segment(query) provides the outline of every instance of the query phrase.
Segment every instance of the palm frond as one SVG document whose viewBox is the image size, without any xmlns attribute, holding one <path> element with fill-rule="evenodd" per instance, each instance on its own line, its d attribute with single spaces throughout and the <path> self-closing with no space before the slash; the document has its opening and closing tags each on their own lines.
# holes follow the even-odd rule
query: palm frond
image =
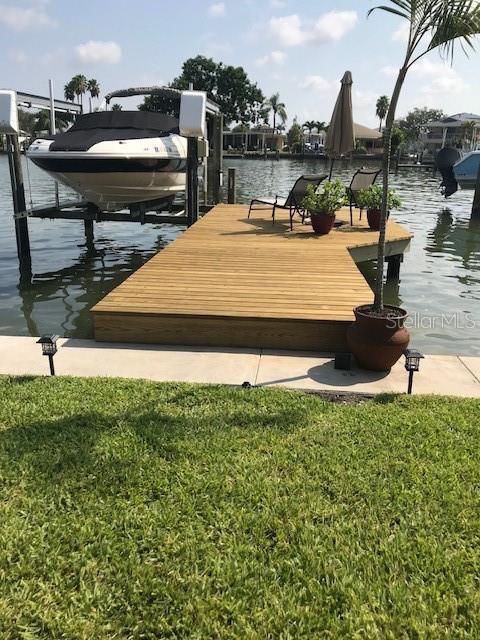
<svg viewBox="0 0 480 640">
<path fill-rule="evenodd" d="M 377 9 L 407 19 L 410 23 L 410 34 L 406 57 L 406 66 L 410 67 L 413 63 L 428 52 L 439 49 L 442 57 L 452 60 L 457 43 L 468 56 L 469 50 L 475 50 L 474 37 L 480 33 L 480 4 L 478 0 L 389 0 L 392 6 L 388 5 L 380 5 L 369 10 L 368 15 Z M 422 42 L 425 50 L 419 52 Z"/>
<path fill-rule="evenodd" d="M 475 46 L 473 40 L 476 35 L 480 34 L 480 5 L 474 0 L 450 0 L 438 3 L 437 11 L 432 16 L 432 36 L 426 51 L 431 51 L 438 48 L 443 57 L 453 60 L 455 48 L 457 41 L 466 55 L 468 55 L 468 49 L 474 50 Z"/>
<path fill-rule="evenodd" d="M 368 17 L 374 12 L 378 10 L 380 10 L 399 16 L 408 20 L 411 19 L 409 15 L 393 8 L 384 5 L 380 5 L 372 8 L 367 12 L 367 17 Z"/>
</svg>

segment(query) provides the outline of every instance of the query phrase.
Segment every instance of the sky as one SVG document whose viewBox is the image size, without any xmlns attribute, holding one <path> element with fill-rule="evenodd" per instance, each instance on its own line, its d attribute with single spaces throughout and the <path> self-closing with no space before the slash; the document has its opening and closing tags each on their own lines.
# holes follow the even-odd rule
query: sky
<svg viewBox="0 0 480 640">
<path fill-rule="evenodd" d="M 375 104 L 379 95 L 392 93 L 396 74 L 405 49 L 405 26 L 401 19 L 379 11 L 367 18 L 367 10 L 378 3 L 372 0 L 76 0 L 0 0 L 0 40 L 3 49 L 0 64 L 0 87 L 48 96 L 48 79 L 52 77 L 57 97 L 61 97 L 65 83 L 77 73 L 96 78 L 101 85 L 101 94 L 120 88 L 168 83 L 180 73 L 183 60 L 200 54 L 237 66 L 243 66 L 251 80 L 256 82 L 267 97 L 278 91 L 290 119 L 329 121 L 343 73 L 348 69 L 353 73 L 353 104 L 355 121 L 368 126 L 376 126 Z M 422 59 L 408 75 L 397 113 L 400 117 L 413 108 L 426 106 L 440 108 L 449 114 L 464 112 L 480 113 L 480 53 L 472 53 L 467 59 L 459 48 L 451 67 L 435 52 Z"/>
</svg>

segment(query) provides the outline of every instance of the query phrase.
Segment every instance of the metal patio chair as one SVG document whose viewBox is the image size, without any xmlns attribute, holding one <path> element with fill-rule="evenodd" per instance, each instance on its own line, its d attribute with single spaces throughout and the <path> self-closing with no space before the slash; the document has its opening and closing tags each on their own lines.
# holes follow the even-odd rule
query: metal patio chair
<svg viewBox="0 0 480 640">
<path fill-rule="evenodd" d="M 316 175 L 303 175 L 297 179 L 292 189 L 286 198 L 279 197 L 278 195 L 273 198 L 256 198 L 251 200 L 248 215 L 248 219 L 252 211 L 263 209 L 272 209 L 272 224 L 274 224 L 276 210 L 280 209 L 289 211 L 290 219 L 290 230 L 293 230 L 293 217 L 297 212 L 302 218 L 302 224 L 305 218 L 305 211 L 302 206 L 302 201 L 306 194 L 307 186 L 311 184 L 316 188 L 329 176 L 325 175 Z M 256 205 L 267 205 L 265 206 L 254 206 Z"/>
<path fill-rule="evenodd" d="M 382 170 L 370 170 L 362 168 L 356 171 L 352 178 L 350 185 L 347 189 L 347 195 L 349 199 L 350 215 L 350 223 L 353 227 L 353 208 L 355 207 L 360 208 L 360 221 L 362 216 L 362 208 L 359 207 L 357 200 L 358 193 L 363 189 L 373 185 Z"/>
</svg>

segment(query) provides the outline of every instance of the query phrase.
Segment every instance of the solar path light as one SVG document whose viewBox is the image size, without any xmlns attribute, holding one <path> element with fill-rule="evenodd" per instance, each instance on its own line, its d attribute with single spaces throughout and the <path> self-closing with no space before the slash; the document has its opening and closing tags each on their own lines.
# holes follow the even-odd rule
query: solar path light
<svg viewBox="0 0 480 640">
<path fill-rule="evenodd" d="M 53 357 L 57 352 L 57 341 L 59 337 L 58 335 L 43 335 L 37 342 L 37 344 L 41 344 L 42 348 L 42 354 L 49 357 L 50 374 L 55 377 L 55 371 L 54 366 Z"/>
<path fill-rule="evenodd" d="M 413 380 L 413 374 L 419 371 L 420 367 L 420 360 L 424 358 L 423 354 L 416 350 L 412 349 L 408 349 L 404 351 L 405 359 L 405 368 L 409 373 L 408 388 L 408 392 L 409 396 L 412 392 Z"/>
</svg>

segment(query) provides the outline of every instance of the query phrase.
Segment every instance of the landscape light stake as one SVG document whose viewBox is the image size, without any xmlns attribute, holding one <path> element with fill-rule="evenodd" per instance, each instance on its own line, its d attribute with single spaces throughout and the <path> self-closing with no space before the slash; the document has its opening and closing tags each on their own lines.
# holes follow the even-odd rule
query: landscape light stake
<svg viewBox="0 0 480 640">
<path fill-rule="evenodd" d="M 419 351 L 411 349 L 407 349 L 404 353 L 405 357 L 405 369 L 409 372 L 408 387 L 408 394 L 411 395 L 412 391 L 413 381 L 413 377 L 414 373 L 419 371 L 420 365 L 420 359 L 423 359 L 424 357 Z"/>
<path fill-rule="evenodd" d="M 37 342 L 37 344 L 41 344 L 42 348 L 42 353 L 44 356 L 48 356 L 49 360 L 50 372 L 51 376 L 55 376 L 55 371 L 54 366 L 53 357 L 57 352 L 57 341 L 59 337 L 58 335 L 43 335 Z"/>
</svg>

